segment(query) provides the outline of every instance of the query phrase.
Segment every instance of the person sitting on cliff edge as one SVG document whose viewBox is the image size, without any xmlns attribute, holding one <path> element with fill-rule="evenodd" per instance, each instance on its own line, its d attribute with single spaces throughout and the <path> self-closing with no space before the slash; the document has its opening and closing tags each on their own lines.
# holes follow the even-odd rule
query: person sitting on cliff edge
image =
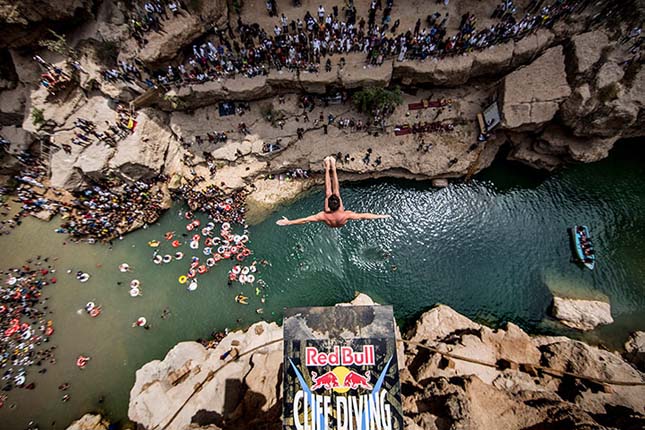
<svg viewBox="0 0 645 430">
<path fill-rule="evenodd" d="M 343 227 L 349 220 L 369 220 L 390 218 L 390 215 L 386 215 L 367 213 L 359 213 L 345 210 L 340 194 L 335 162 L 335 158 L 331 157 L 326 157 L 323 162 L 325 169 L 325 205 L 324 210 L 314 215 L 308 217 L 291 220 L 284 217 L 276 222 L 276 224 L 282 226 L 304 224 L 312 222 L 324 222 L 328 227 L 337 228 Z M 333 185 L 330 179 L 330 171 L 331 169 L 333 180 Z"/>
</svg>

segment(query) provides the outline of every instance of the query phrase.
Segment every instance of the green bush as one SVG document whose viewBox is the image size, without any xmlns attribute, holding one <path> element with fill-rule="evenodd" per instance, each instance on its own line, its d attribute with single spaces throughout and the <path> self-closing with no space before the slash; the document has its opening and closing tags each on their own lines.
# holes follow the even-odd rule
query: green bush
<svg viewBox="0 0 645 430">
<path fill-rule="evenodd" d="M 39 127 L 45 123 L 44 112 L 42 109 L 39 109 L 34 107 L 32 110 L 31 115 L 32 119 L 32 123 L 35 127 Z"/>
<path fill-rule="evenodd" d="M 381 111 L 388 111 L 392 110 L 403 102 L 403 98 L 400 89 L 396 87 L 389 89 L 378 87 L 366 87 L 355 93 L 352 98 L 354 104 L 359 111 L 365 113 L 373 114 L 377 109 Z"/>
</svg>

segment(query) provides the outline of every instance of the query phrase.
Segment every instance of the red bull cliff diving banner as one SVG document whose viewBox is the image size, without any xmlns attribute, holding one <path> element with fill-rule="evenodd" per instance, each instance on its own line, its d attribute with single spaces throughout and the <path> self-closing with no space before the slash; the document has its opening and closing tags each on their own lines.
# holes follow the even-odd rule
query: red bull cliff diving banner
<svg viewBox="0 0 645 430">
<path fill-rule="evenodd" d="M 286 310 L 284 322 L 284 380 L 283 429 L 291 430 L 403 430 L 403 420 L 395 339 L 393 311 L 391 306 L 338 306 L 332 307 L 292 308 Z"/>
</svg>

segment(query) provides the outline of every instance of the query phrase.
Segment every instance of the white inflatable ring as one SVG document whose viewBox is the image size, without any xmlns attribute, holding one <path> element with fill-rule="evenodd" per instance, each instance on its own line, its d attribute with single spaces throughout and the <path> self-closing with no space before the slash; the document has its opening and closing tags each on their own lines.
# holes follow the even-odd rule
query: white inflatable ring
<svg viewBox="0 0 645 430">
<path fill-rule="evenodd" d="M 197 241 L 191 241 L 190 246 L 191 249 L 198 249 L 199 245 L 199 242 Z"/>
</svg>

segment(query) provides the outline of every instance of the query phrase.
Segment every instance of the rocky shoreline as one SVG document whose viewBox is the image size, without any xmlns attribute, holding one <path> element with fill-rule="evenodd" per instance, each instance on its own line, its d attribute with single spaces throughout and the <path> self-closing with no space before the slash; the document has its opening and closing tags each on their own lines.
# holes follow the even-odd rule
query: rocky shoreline
<svg viewBox="0 0 645 430">
<path fill-rule="evenodd" d="M 495 329 L 476 323 L 446 306 L 440 305 L 426 311 L 402 338 L 398 345 L 404 411 L 407 429 L 567 428 L 576 429 L 639 428 L 645 421 L 645 375 L 618 354 L 565 337 L 530 336 L 514 324 L 508 323 L 503 328 Z M 281 404 L 282 329 L 274 323 L 258 322 L 247 329 L 229 334 L 213 349 L 207 349 L 195 342 L 182 342 L 169 351 L 164 359 L 150 362 L 137 371 L 135 384 L 130 393 L 129 418 L 145 428 L 167 425 L 167 429 L 202 428 L 281 428 L 280 414 Z M 564 372 L 590 377 L 595 381 L 566 376 L 552 376 L 545 368 L 557 373 Z M 355 305 L 373 304 L 372 299 L 361 294 L 351 303 Z M 240 353 L 239 358 L 221 357 L 233 348 Z M 626 385 L 595 382 L 598 380 L 617 381 Z M 416 345 L 432 347 L 434 352 Z M 251 354 L 243 353 L 258 347 Z"/>
</svg>

